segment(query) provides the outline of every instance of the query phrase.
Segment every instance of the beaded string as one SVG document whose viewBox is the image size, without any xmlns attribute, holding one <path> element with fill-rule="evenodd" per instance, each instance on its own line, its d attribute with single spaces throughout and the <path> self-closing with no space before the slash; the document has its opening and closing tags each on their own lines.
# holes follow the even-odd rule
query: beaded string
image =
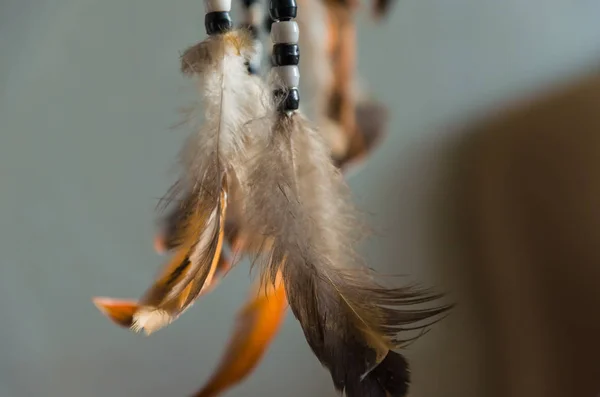
<svg viewBox="0 0 600 397">
<path fill-rule="evenodd" d="M 298 67 L 300 56 L 298 43 L 299 37 L 299 27 L 295 19 L 297 15 L 297 7 L 296 0 L 271 0 L 269 6 L 270 16 L 273 21 L 270 37 L 273 44 L 271 57 L 271 61 L 273 66 L 273 71 L 279 79 L 283 88 L 277 88 L 273 93 L 276 98 L 281 98 L 279 110 L 285 113 L 290 113 L 298 110 L 300 98 L 298 89 L 300 76 Z"/>
<path fill-rule="evenodd" d="M 242 0 L 242 4 L 244 13 L 244 17 L 242 27 L 248 29 L 252 35 L 256 52 L 252 58 L 248 63 L 248 72 L 251 74 L 259 74 L 262 57 L 262 45 L 259 32 L 263 16 L 263 10 L 259 0 Z"/>
<path fill-rule="evenodd" d="M 205 8 L 206 12 L 205 17 L 205 25 L 206 33 L 210 36 L 226 33 L 232 29 L 232 21 L 230 16 L 231 6 L 231 0 L 205 0 Z"/>
</svg>

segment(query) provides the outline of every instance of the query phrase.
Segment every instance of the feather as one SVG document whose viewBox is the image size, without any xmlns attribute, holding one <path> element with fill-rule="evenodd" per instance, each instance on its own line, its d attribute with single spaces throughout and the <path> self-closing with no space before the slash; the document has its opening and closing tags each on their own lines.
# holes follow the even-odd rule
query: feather
<svg viewBox="0 0 600 397">
<path fill-rule="evenodd" d="M 219 262 L 223 241 L 226 210 L 228 204 L 229 174 L 246 145 L 243 126 L 250 120 L 260 116 L 259 112 L 264 109 L 258 99 L 263 91 L 263 84 L 260 79 L 248 76 L 245 63 L 253 52 L 252 38 L 246 30 L 238 30 L 210 37 L 186 50 L 181 58 L 182 72 L 197 79 L 204 112 L 204 119 L 201 126 L 194 126 L 198 132 L 189 137 L 181 153 L 183 174 L 162 201 L 168 205 L 174 202 L 180 203 L 175 218 L 170 221 L 175 230 L 169 231 L 169 239 L 164 246 L 174 250 L 173 256 L 154 283 L 140 300 L 128 326 L 135 331 L 143 330 L 148 334 L 169 324 L 185 311 L 200 294 L 206 284 L 211 284 Z M 114 307 L 108 309 L 106 300 L 95 301 L 107 315 L 116 315 Z M 127 324 L 122 318 L 118 323 Z M 193 122 L 191 117 L 186 121 Z"/>
<path fill-rule="evenodd" d="M 338 3 L 332 3 L 327 5 L 329 20 L 329 34 L 332 38 L 328 52 L 334 75 L 332 88 L 326 106 L 328 117 L 339 122 L 347 134 L 355 134 L 356 124 L 354 111 L 356 101 L 354 97 L 353 86 L 356 68 L 356 27 L 353 9 Z"/>
<path fill-rule="evenodd" d="M 243 133 L 243 126 L 249 121 L 264 116 L 263 102 L 268 101 L 266 88 L 262 80 L 257 76 L 249 76 L 245 64 L 255 51 L 252 37 L 247 30 L 240 29 L 220 35 L 212 36 L 200 43 L 187 49 L 182 56 L 182 72 L 187 75 L 198 77 L 198 86 L 202 96 L 202 106 L 205 114 L 204 127 L 187 142 L 182 155 L 185 166 L 191 176 L 202 175 L 202 171 L 211 169 L 216 163 L 220 171 L 224 172 L 233 160 L 245 149 L 247 137 Z"/>
<path fill-rule="evenodd" d="M 347 397 L 378 396 L 404 396 L 407 387 L 408 369 L 402 357 L 391 349 L 400 348 L 404 342 L 396 337 L 400 331 L 417 328 L 419 323 L 446 311 L 447 307 L 416 310 L 407 310 L 405 306 L 436 300 L 439 296 L 402 289 L 386 289 L 374 281 L 374 274 L 365 268 L 359 257 L 354 251 L 362 236 L 359 218 L 349 199 L 349 193 L 341 174 L 330 161 L 328 148 L 320 134 L 308 125 L 307 121 L 300 113 L 276 116 L 264 145 L 264 152 L 247 165 L 251 170 L 246 181 L 245 218 L 246 225 L 253 233 L 247 236 L 246 244 L 255 251 L 254 264 L 261 266 L 263 282 L 272 282 L 281 271 L 291 310 L 300 323 L 310 347 L 323 365 L 329 369 L 336 389 L 345 391 Z M 252 128 L 268 128 L 257 124 Z"/>
<path fill-rule="evenodd" d="M 363 164 L 365 159 L 370 156 L 382 141 L 386 134 L 386 129 L 388 121 L 388 112 L 386 107 L 379 103 L 371 99 L 361 99 L 356 105 L 357 133 L 351 137 L 345 136 L 349 143 L 343 156 L 333 156 L 334 163 L 338 167 L 347 175 L 351 174 L 359 165 Z"/>
<path fill-rule="evenodd" d="M 189 215 L 188 204 L 181 204 L 173 207 L 165 216 L 160 219 L 159 229 L 154 238 L 154 247 L 156 252 L 162 254 L 175 249 L 181 244 L 181 234 L 184 229 L 183 225 Z M 234 251 L 241 243 L 239 219 L 240 215 L 239 209 L 235 205 L 240 203 L 239 193 L 236 194 L 237 188 L 234 181 L 229 184 L 228 207 L 225 223 L 225 239 Z M 193 193 L 186 193 L 182 201 L 184 203 L 190 203 L 194 198 Z M 236 176 L 232 172 L 231 177 Z"/>
<path fill-rule="evenodd" d="M 142 330 L 148 335 L 172 322 L 188 308 L 200 294 L 204 287 L 211 284 L 220 260 L 224 231 L 224 222 L 227 205 L 227 197 L 226 182 L 224 181 L 222 191 L 215 207 L 205 219 L 201 218 L 202 211 L 193 212 L 189 217 L 185 225 L 184 236 L 173 256 L 161 272 L 154 283 L 138 302 L 113 300 L 104 298 L 95 298 L 94 302 L 99 309 L 116 323 L 122 326 L 130 328 L 137 333 Z"/>
<path fill-rule="evenodd" d="M 221 35 L 213 36 L 185 51 L 182 57 L 182 71 L 186 74 L 200 77 L 199 88 L 203 95 L 203 107 L 205 111 L 205 121 L 200 133 L 190 139 L 189 143 L 185 145 L 182 155 L 184 166 L 191 177 L 217 171 L 227 173 L 229 186 L 229 205 L 231 212 L 228 218 L 228 230 L 238 224 L 235 220 L 239 215 L 240 196 L 238 178 L 245 168 L 245 159 L 249 156 L 248 151 L 256 137 L 249 134 L 246 125 L 251 121 L 265 117 L 270 99 L 266 85 L 260 77 L 248 74 L 246 63 L 256 53 L 255 41 L 249 31 L 244 28 Z M 188 198 L 184 194 L 178 194 L 184 201 Z M 178 234 L 171 231 L 171 237 Z"/>
<path fill-rule="evenodd" d="M 331 149 L 331 154 L 336 158 L 344 158 L 357 138 L 356 133 L 355 99 L 352 87 L 356 67 L 355 54 L 356 41 L 355 37 L 354 8 L 336 1 L 304 0 L 298 11 L 298 22 L 300 26 L 300 40 L 303 49 L 300 64 L 302 75 L 302 92 L 310 99 L 308 107 L 303 107 L 303 112 L 319 126 L 319 131 L 326 138 Z"/>
<path fill-rule="evenodd" d="M 274 286 L 268 285 L 266 289 L 258 288 L 251 296 L 249 301 L 238 315 L 235 329 L 221 363 L 203 388 L 193 395 L 197 397 L 213 397 L 243 380 L 255 367 L 263 356 L 280 327 L 286 310 L 287 304 L 284 287 L 279 275 Z"/>
<path fill-rule="evenodd" d="M 166 215 L 162 216 L 159 221 L 159 232 L 155 235 L 154 242 L 154 246 L 157 253 L 165 253 L 173 250 L 182 244 L 183 237 L 183 233 L 186 229 L 185 225 L 188 221 L 197 198 L 193 192 L 186 192 L 181 200 L 168 211 Z"/>
<path fill-rule="evenodd" d="M 122 327 L 128 328 L 132 326 L 134 314 L 139 310 L 139 304 L 134 300 L 115 299 L 106 297 L 94 297 L 93 302 L 98 309 L 108 318 L 112 320 L 116 324 Z"/>
<path fill-rule="evenodd" d="M 350 166 L 363 159 L 365 155 L 379 140 L 386 118 L 385 110 L 357 91 L 358 77 L 356 69 L 356 36 L 355 9 L 354 5 L 338 1 L 326 1 L 313 8 L 312 0 L 304 0 L 311 8 L 301 7 L 298 13 L 298 20 L 314 18 L 319 22 L 305 27 L 300 30 L 303 46 L 303 55 L 301 61 L 304 84 L 309 90 L 304 90 L 312 100 L 310 104 L 318 104 L 315 108 L 316 114 L 309 117 L 314 120 L 331 147 L 331 153 L 338 166 Z M 315 40 L 314 36 L 319 34 L 327 40 Z"/>
</svg>

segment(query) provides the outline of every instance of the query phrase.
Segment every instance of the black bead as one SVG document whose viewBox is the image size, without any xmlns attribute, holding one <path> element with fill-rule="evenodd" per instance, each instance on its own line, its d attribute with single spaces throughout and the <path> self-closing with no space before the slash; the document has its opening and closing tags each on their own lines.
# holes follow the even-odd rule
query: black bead
<svg viewBox="0 0 600 397">
<path fill-rule="evenodd" d="M 242 0 L 242 3 L 245 8 L 248 8 L 254 4 L 258 2 L 258 0 Z"/>
<path fill-rule="evenodd" d="M 288 91 L 286 99 L 284 105 L 285 110 L 289 111 L 298 110 L 299 108 L 300 97 L 299 96 L 299 92 L 297 88 L 293 88 Z"/>
<path fill-rule="evenodd" d="M 270 15 L 267 15 L 264 20 L 264 28 L 267 33 L 270 33 L 271 31 L 272 25 L 275 21 L 272 19 Z"/>
<path fill-rule="evenodd" d="M 210 12 L 205 15 L 205 25 L 206 31 L 208 35 L 213 35 L 228 32 L 232 27 L 232 21 L 229 12 Z"/>
<path fill-rule="evenodd" d="M 300 57 L 299 46 L 296 44 L 292 44 L 281 43 L 273 45 L 272 56 L 272 66 L 279 66 L 298 65 Z"/>
<path fill-rule="evenodd" d="M 297 7 L 296 0 L 270 0 L 270 13 L 271 17 L 275 20 L 280 21 L 290 20 L 296 18 L 297 14 Z"/>
<path fill-rule="evenodd" d="M 278 89 L 273 92 L 275 100 L 278 104 L 278 110 L 282 112 L 289 111 L 294 111 L 299 109 L 299 104 L 300 100 L 298 88 L 291 88 L 287 90 Z"/>
</svg>

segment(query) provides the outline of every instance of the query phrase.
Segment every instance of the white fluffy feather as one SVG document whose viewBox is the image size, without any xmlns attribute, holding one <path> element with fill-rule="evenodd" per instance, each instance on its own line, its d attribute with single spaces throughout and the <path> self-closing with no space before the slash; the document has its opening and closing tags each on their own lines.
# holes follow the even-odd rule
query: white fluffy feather
<svg viewBox="0 0 600 397">
<path fill-rule="evenodd" d="M 198 78 L 198 89 L 201 95 L 201 106 L 204 110 L 204 119 L 201 128 L 190 139 L 184 149 L 183 157 L 186 163 L 186 168 L 195 182 L 198 178 L 198 171 L 203 172 L 211 168 L 215 153 L 219 155 L 218 161 L 226 167 L 245 149 L 245 125 L 251 120 L 264 116 L 262 103 L 267 101 L 265 85 L 260 78 L 248 75 L 246 63 L 257 52 L 253 42 L 244 31 L 234 31 L 221 36 L 212 37 L 186 51 L 183 57 L 184 71 L 193 72 Z"/>
</svg>

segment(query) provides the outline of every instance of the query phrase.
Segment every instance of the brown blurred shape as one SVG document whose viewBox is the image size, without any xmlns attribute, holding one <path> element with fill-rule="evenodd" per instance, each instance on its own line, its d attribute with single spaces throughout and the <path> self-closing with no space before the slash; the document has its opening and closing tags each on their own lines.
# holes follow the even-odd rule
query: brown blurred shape
<svg viewBox="0 0 600 397">
<path fill-rule="evenodd" d="M 471 238 L 467 250 L 474 254 L 473 271 L 481 288 L 485 318 L 493 344 L 489 359 L 492 365 L 490 381 L 498 397 L 596 397 L 600 395 L 600 236 L 600 70 L 579 80 L 527 101 L 490 118 L 471 130 L 463 171 L 465 186 L 462 213 L 468 224 Z"/>
<path fill-rule="evenodd" d="M 369 98 L 356 98 L 354 83 L 357 76 L 356 63 L 356 53 L 357 49 L 355 16 L 357 3 L 352 1 L 325 0 L 328 31 L 328 43 L 327 54 L 333 73 L 332 86 L 328 88 L 327 109 L 327 117 L 334 123 L 339 126 L 343 135 L 331 137 L 332 155 L 337 166 L 342 167 L 348 167 L 364 160 L 382 139 L 384 135 L 388 120 L 387 108 L 376 100 Z"/>
</svg>

